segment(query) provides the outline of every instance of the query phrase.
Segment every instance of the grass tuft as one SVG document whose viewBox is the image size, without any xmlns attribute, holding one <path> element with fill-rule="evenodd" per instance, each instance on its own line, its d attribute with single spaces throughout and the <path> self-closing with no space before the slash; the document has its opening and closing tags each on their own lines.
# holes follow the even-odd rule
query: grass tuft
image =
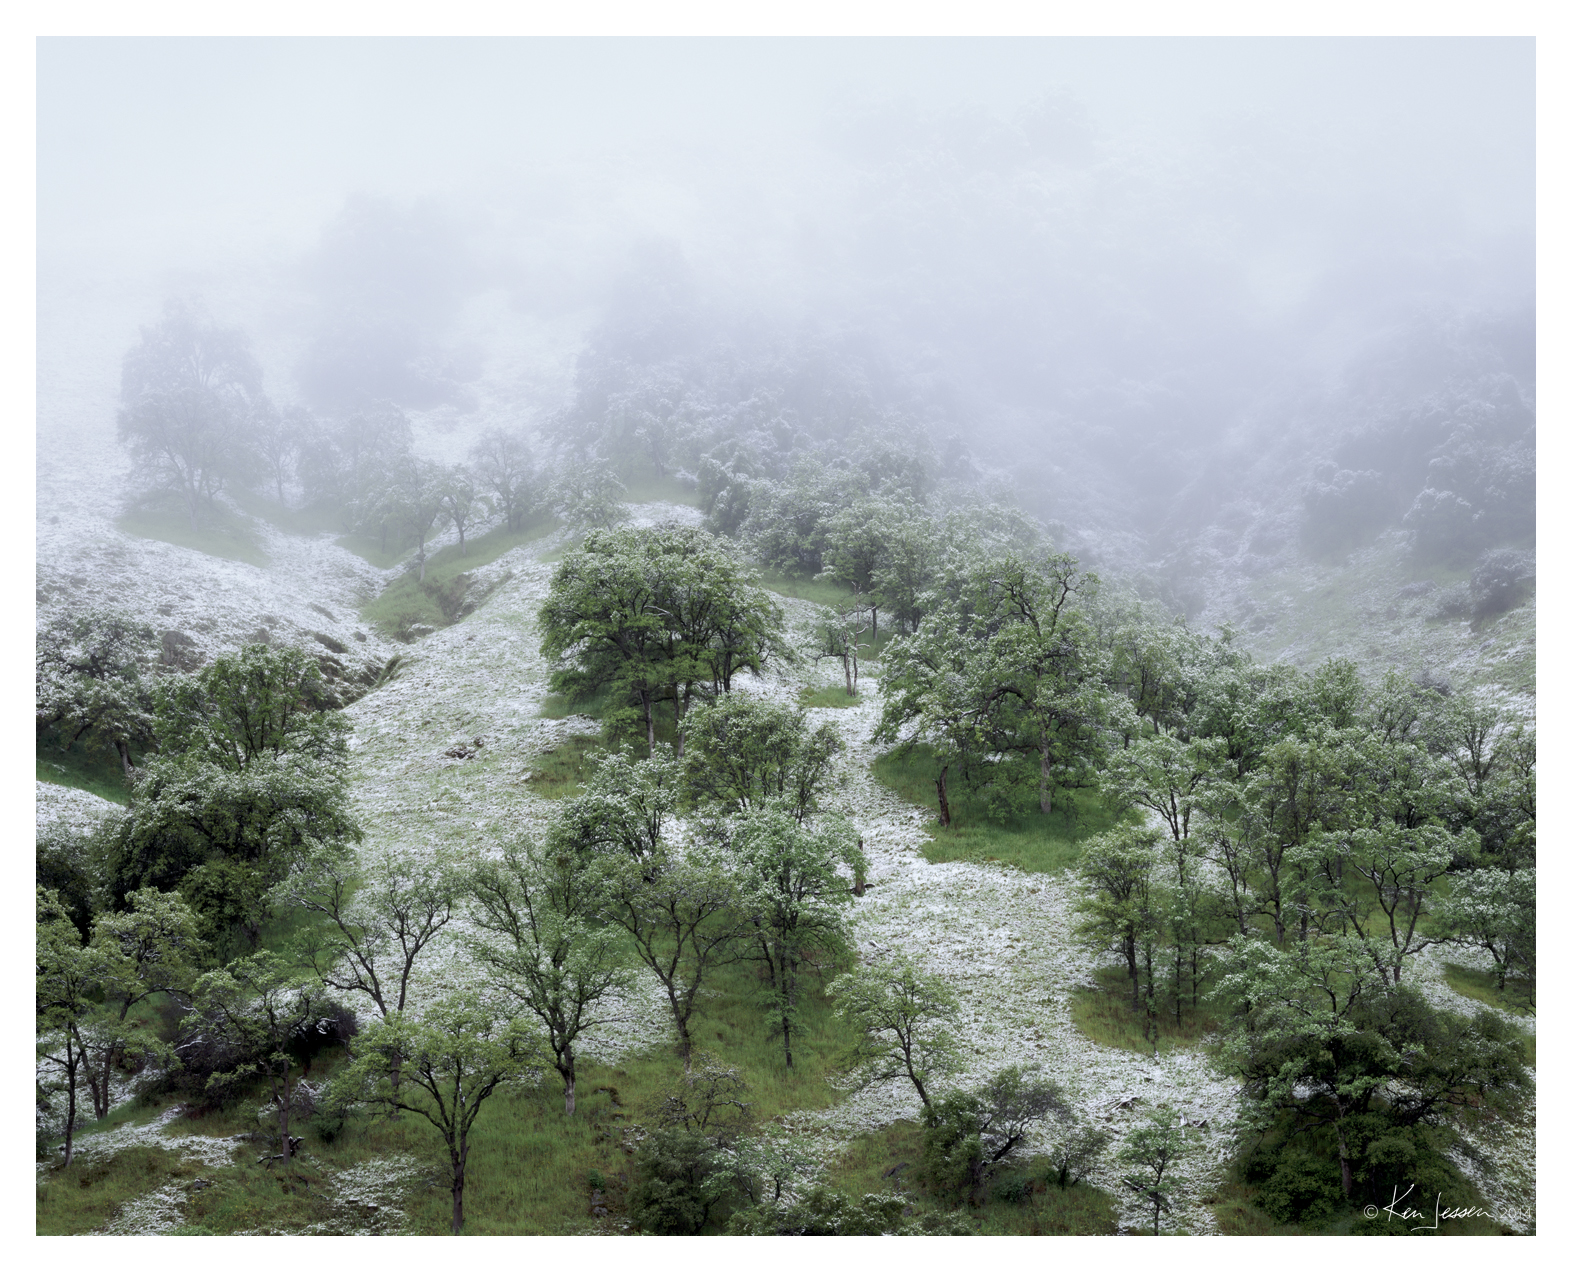
<svg viewBox="0 0 1572 1272">
<path fill-rule="evenodd" d="M 983 1206 L 956 1212 L 974 1222 L 980 1235 L 1110 1235 L 1116 1230 L 1117 1210 L 1111 1195 L 1084 1183 L 1062 1190 L 1049 1183 L 1049 1171 L 1045 1159 L 1031 1159 L 1009 1173 L 1028 1185 L 1019 1201 L 1005 1201 L 992 1196 Z M 829 1168 L 830 1185 L 854 1197 L 897 1190 L 925 1208 L 943 1210 L 949 1207 L 930 1195 L 921 1177 L 923 1127 L 911 1120 L 901 1120 L 855 1138 Z"/>
<path fill-rule="evenodd" d="M 1507 978 L 1504 989 L 1497 988 L 1497 979 L 1494 972 L 1478 970 L 1449 962 L 1444 964 L 1447 985 L 1457 993 L 1483 1003 L 1495 1009 L 1513 1015 L 1534 1016 L 1536 987 L 1534 980 L 1515 977 Z"/>
<path fill-rule="evenodd" d="M 1143 1007 L 1140 1011 L 1132 1004 L 1128 977 L 1122 969 L 1104 968 L 1095 973 L 1099 989 L 1080 988 L 1072 995 L 1071 1014 L 1073 1022 L 1083 1035 L 1098 1045 L 1149 1055 L 1155 1050 L 1147 1034 L 1148 1025 Z M 1159 991 L 1156 1002 L 1158 1014 L 1156 1020 L 1157 1051 L 1195 1047 L 1220 1025 L 1203 998 L 1198 1008 L 1187 1000 L 1183 1005 L 1182 1019 L 1176 1024 L 1172 995 Z"/>
<path fill-rule="evenodd" d="M 859 705 L 865 700 L 867 695 L 860 693 L 856 696 L 848 696 L 843 685 L 822 687 L 815 689 L 804 688 L 800 692 L 798 701 L 800 706 L 806 708 L 847 708 Z"/>
<path fill-rule="evenodd" d="M 434 630 L 453 624 L 474 608 L 470 572 L 494 561 L 510 550 L 545 537 L 555 526 L 555 522 L 545 519 L 527 523 L 518 533 L 501 527 L 467 541 L 463 555 L 453 543 L 427 557 L 424 581 L 413 567 L 389 584 L 381 594 L 362 608 L 361 618 L 391 638 L 410 641 L 422 627 Z M 375 540 L 356 548 L 342 538 L 339 543 L 385 569 L 374 554 Z M 407 551 L 395 555 L 388 565 L 395 564 L 407 556 Z"/>
<path fill-rule="evenodd" d="M 542 752 L 535 762 L 527 781 L 536 794 L 549 798 L 568 798 L 580 794 L 590 769 L 590 759 L 605 750 L 599 737 L 594 735 L 571 735 L 555 748 Z"/>
<path fill-rule="evenodd" d="M 115 521 L 116 527 L 129 535 L 168 543 L 224 559 L 233 560 L 265 568 L 269 563 L 268 557 L 254 538 L 249 519 L 218 506 L 205 510 L 193 528 L 183 504 L 177 505 L 170 501 L 151 501 L 128 510 Z"/>
<path fill-rule="evenodd" d="M 1116 824 L 1119 819 L 1094 791 L 1055 792 L 1053 813 L 1045 816 L 1035 809 L 1016 812 L 1001 820 L 992 818 L 985 795 L 965 789 L 953 776 L 949 795 L 953 824 L 948 828 L 933 826 L 923 855 L 930 862 L 970 861 L 1007 863 L 1029 872 L 1058 873 L 1079 859 L 1081 841 Z M 938 812 L 934 779 L 937 769 L 931 749 L 920 744 L 905 752 L 891 752 L 875 760 L 872 769 L 875 778 L 905 799 Z"/>
<path fill-rule="evenodd" d="M 853 593 L 849 585 L 831 580 L 820 580 L 811 576 L 801 577 L 775 569 L 760 569 L 759 574 L 760 586 L 783 597 L 808 601 L 816 604 L 832 606 L 844 604 L 852 599 Z"/>
<path fill-rule="evenodd" d="M 127 801 L 129 792 L 118 755 L 106 748 L 91 750 L 80 742 L 65 750 L 55 733 L 39 730 L 36 741 L 36 780 L 84 790 L 119 805 Z"/>
<path fill-rule="evenodd" d="M 696 508 L 700 507 L 696 487 L 684 483 L 669 475 L 663 476 L 656 473 L 652 466 L 646 465 L 640 469 L 620 477 L 626 489 L 625 501 L 631 504 L 655 502 L 664 502 Z"/>
</svg>

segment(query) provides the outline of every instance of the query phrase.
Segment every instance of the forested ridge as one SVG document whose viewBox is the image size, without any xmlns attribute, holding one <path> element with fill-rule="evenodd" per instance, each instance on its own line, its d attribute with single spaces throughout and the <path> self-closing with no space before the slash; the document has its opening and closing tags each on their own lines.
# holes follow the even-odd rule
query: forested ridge
<svg viewBox="0 0 1572 1272">
<path fill-rule="evenodd" d="M 1527 39 L 39 41 L 37 290 L 35 1224 L 38 1234 L 713 1235 L 1496 1235 L 1537 1233 L 1537 415 L 1533 43 Z"/>
<path fill-rule="evenodd" d="M 345 411 L 271 402 L 244 333 L 180 301 L 126 355 L 118 427 L 136 500 L 172 509 L 201 541 L 249 509 L 297 535 L 304 517 L 381 570 L 351 637 L 258 633 L 211 651 L 131 607 L 57 605 L 41 612 L 37 663 L 40 762 L 114 797 L 83 819 L 39 821 L 40 1225 L 303 1231 L 482 1231 L 831 1232 L 1388 1230 L 1364 1209 L 1411 1185 L 1460 1199 L 1462 1231 L 1511 1228 L 1513 1128 L 1533 1117 L 1535 762 L 1533 720 L 1485 682 L 1332 658 L 1302 668 L 1253 656 L 1249 632 L 1188 617 L 1116 563 L 1090 569 L 1063 523 L 1043 523 L 866 367 L 701 352 L 676 360 L 608 325 L 581 359 L 573 402 L 533 429 L 492 427 L 452 464 L 420 457 L 412 416 L 388 400 Z M 972 957 L 1015 960 L 1043 1006 L 982 1007 L 920 928 L 891 940 L 876 902 L 924 857 L 1015 892 L 1053 924 L 1049 946 L 996 930 Z M 1425 485 L 1403 518 L 1414 569 L 1485 552 L 1451 604 L 1487 624 L 1524 602 L 1523 552 L 1508 475 L 1468 500 Z M 1303 495 L 1302 552 L 1370 532 L 1333 506 L 1352 478 L 1322 467 Z M 1137 1074 L 1138 1094 L 1091 1099 L 1066 1034 Z M 1455 425 L 1428 473 L 1446 475 L 1463 428 L 1509 473 L 1513 444 Z M 117 1202 L 127 1164 L 152 1152 L 171 1182 Z M 55 1170 L 82 1173 L 88 1208 L 53 1204 Z M 484 1175 L 528 1155 L 526 1198 Z M 899 1171 L 860 1175 L 858 1163 L 905 1152 Z M 380 1202 L 354 1200 L 362 1162 Z"/>
</svg>

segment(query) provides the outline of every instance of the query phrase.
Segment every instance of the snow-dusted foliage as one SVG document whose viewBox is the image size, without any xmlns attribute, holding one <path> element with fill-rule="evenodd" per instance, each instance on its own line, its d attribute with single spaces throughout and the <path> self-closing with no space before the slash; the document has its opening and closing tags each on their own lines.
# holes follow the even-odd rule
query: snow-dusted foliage
<svg viewBox="0 0 1572 1272">
<path fill-rule="evenodd" d="M 541 718 L 548 680 L 535 619 L 554 566 L 540 559 L 568 545 L 562 533 L 514 550 L 475 573 L 491 593 L 477 612 L 409 647 L 394 647 L 355 622 L 355 608 L 388 578 L 330 541 L 262 531 L 270 562 L 266 569 L 121 534 L 93 503 L 55 487 L 56 521 L 40 528 L 40 615 L 91 599 L 188 635 L 202 654 L 231 649 L 265 626 L 280 641 L 306 643 L 315 630 L 334 636 L 372 663 L 403 653 L 398 675 L 349 707 L 353 813 L 366 831 L 365 850 L 446 859 L 495 855 L 514 836 L 543 832 L 553 807 L 528 785 L 544 754 L 597 725 L 584 717 Z M 930 864 L 920 855 L 929 817 L 874 782 L 870 769 L 881 702 L 875 666 L 856 706 L 808 712 L 810 728 L 833 717 L 849 741 L 825 805 L 849 815 L 863 840 L 870 884 L 851 915 L 856 943 L 866 958 L 901 950 L 950 984 L 962 1005 L 963 1083 L 974 1084 L 1013 1064 L 1036 1064 L 1067 1091 L 1081 1114 L 1113 1132 L 1109 1161 L 1131 1129 L 1155 1106 L 1173 1107 L 1193 1130 L 1172 1224 L 1191 1233 L 1217 1230 L 1205 1199 L 1219 1183 L 1236 1146 L 1237 1088 L 1197 1051 L 1174 1051 L 1153 1059 L 1097 1046 L 1078 1032 L 1069 1015 L 1073 992 L 1092 983 L 1097 961 L 1072 939 L 1072 890 L 1067 880 L 990 864 Z M 851 1094 L 830 1109 L 787 1116 L 778 1132 L 821 1160 L 853 1137 L 919 1111 L 910 1088 L 889 1084 Z M 322 1231 L 396 1232 L 403 1221 L 397 1200 L 417 1169 L 393 1158 L 338 1174 L 333 1203 L 344 1215 Z M 1485 1147 L 1491 1160 L 1465 1165 L 1504 1222 L 1528 1225 L 1533 1203 L 1533 1120 L 1522 1127 L 1499 1126 Z M 630 1050 L 669 1045 L 673 1028 L 653 977 L 644 971 L 612 1012 L 618 1019 L 583 1039 L 582 1054 L 606 1062 Z M 79 1138 L 83 1158 L 148 1143 L 218 1166 L 233 1161 L 233 1141 L 166 1134 L 167 1114 L 157 1122 Z M 449 989 L 480 984 L 463 951 L 464 924 L 454 923 L 419 962 L 410 996 L 414 1013 Z M 87 828 L 113 806 L 84 793 L 39 784 L 38 818 Z M 141 1198 L 115 1221 L 115 1231 L 162 1231 L 179 1225 L 179 1196 L 167 1187 Z M 736 690 L 795 705 L 800 687 L 823 679 L 813 662 L 740 680 Z M 1438 1006 L 1468 1009 L 1446 986 L 1440 957 L 1428 949 L 1414 961 L 1411 978 Z M 696 511 L 672 505 L 636 505 L 632 524 L 697 523 Z M 1109 1166 L 1089 1178 L 1119 1197 L 1124 1224 L 1139 1226 L 1144 1214 Z M 789 627 L 805 638 L 813 607 L 786 599 Z"/>
</svg>

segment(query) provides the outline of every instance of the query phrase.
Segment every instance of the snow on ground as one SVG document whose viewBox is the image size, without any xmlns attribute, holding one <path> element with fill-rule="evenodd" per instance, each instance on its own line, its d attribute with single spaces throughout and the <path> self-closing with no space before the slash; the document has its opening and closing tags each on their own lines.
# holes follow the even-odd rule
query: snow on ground
<svg viewBox="0 0 1572 1272">
<path fill-rule="evenodd" d="M 497 586 L 477 612 L 411 647 L 389 645 L 356 621 L 357 608 L 394 573 L 376 570 L 331 541 L 263 530 L 267 569 L 125 535 L 112 525 L 101 501 L 86 496 L 40 457 L 40 509 L 59 519 L 39 524 L 39 617 L 91 600 L 130 610 L 161 629 L 183 630 L 205 655 L 241 644 L 262 626 L 300 644 L 322 630 L 373 662 L 404 653 L 397 677 L 351 706 L 354 809 L 366 832 L 364 850 L 446 858 L 495 853 L 513 836 L 542 830 L 552 807 L 526 784 L 541 755 L 575 733 L 593 733 L 597 725 L 583 717 L 540 719 L 547 672 L 534 619 L 554 567 L 539 558 L 565 545 L 561 535 L 518 548 L 477 572 L 479 584 Z M 869 889 L 857 906 L 854 929 L 865 957 L 903 948 L 949 982 L 963 1002 L 970 1083 L 1015 1063 L 1035 1064 L 1066 1087 L 1086 1115 L 1103 1120 L 1119 1142 L 1153 1108 L 1170 1104 L 1195 1127 L 1174 1223 L 1193 1232 L 1217 1231 L 1203 1198 L 1221 1181 L 1232 1151 L 1237 1089 L 1196 1051 L 1174 1051 L 1155 1059 L 1097 1046 L 1079 1033 L 1069 1017 L 1073 990 L 1091 984 L 1097 961 L 1072 940 L 1071 893 L 1066 880 L 992 864 L 928 863 L 920 855 L 928 816 L 875 783 L 869 767 L 879 706 L 877 679 L 865 676 L 858 706 L 809 713 L 838 722 L 850 742 L 835 802 L 858 824 L 870 862 Z M 800 1113 L 785 1129 L 824 1154 L 857 1134 L 918 1113 L 915 1093 L 893 1086 L 852 1094 L 832 1109 Z M 1479 1182 L 1506 1222 L 1530 1224 L 1533 1200 L 1533 1118 L 1525 1128 L 1501 1128 L 1491 1151 L 1499 1166 Z M 671 1027 L 654 979 L 646 973 L 618 1009 L 622 1019 L 599 1030 L 583 1050 L 599 1060 L 671 1040 Z M 432 949 L 412 988 L 413 1009 L 475 975 L 463 953 L 463 926 L 455 925 Z M 381 1197 L 355 1209 L 361 1185 L 345 1176 L 345 1230 L 396 1230 L 395 1165 L 365 1163 L 366 1180 L 384 1180 Z M 162 1123 L 81 1137 L 82 1153 L 109 1152 L 147 1135 L 172 1151 L 234 1157 L 231 1141 L 162 1134 Z M 83 823 L 114 807 L 82 792 L 39 784 L 37 816 Z M 799 686 L 829 678 L 811 663 L 761 678 L 745 678 L 739 690 L 795 702 Z M 178 1226 L 178 1198 L 150 1193 L 116 1222 L 142 1232 Z M 1473 1009 L 1445 987 L 1440 959 L 1417 959 L 1413 979 L 1442 1005 Z M 634 524 L 697 523 L 696 510 L 668 504 L 636 506 Z M 1091 1178 L 1119 1198 L 1126 1226 L 1144 1221 L 1111 1169 Z M 97 457 L 89 474 L 108 484 L 119 456 Z M 788 618 L 801 630 L 813 607 L 786 599 Z M 471 759 L 445 754 L 461 742 L 476 750 Z"/>
<path fill-rule="evenodd" d="M 40 831 L 46 824 L 61 823 L 79 835 L 89 833 L 103 817 L 117 811 L 120 806 L 86 791 L 37 780 L 35 784 L 35 820 Z"/>
<path fill-rule="evenodd" d="M 869 889 L 858 905 L 855 931 L 866 956 L 903 946 L 952 983 L 965 1005 L 964 1035 L 973 1055 L 965 1081 L 981 1079 L 1012 1063 L 1037 1063 L 1071 1092 L 1089 1116 L 1105 1119 L 1118 1137 L 1156 1105 L 1173 1104 L 1199 1129 L 1179 1220 L 1195 1232 L 1215 1229 L 1210 1213 L 1197 1202 L 1221 1177 L 1235 1105 L 1234 1088 L 1195 1053 L 1177 1052 L 1156 1061 L 1096 1046 L 1082 1037 L 1069 1019 L 1071 993 L 1091 981 L 1096 963 L 1071 941 L 1070 890 L 1062 880 L 991 865 L 929 864 L 920 855 L 928 814 L 901 801 L 872 780 L 870 736 L 878 718 L 877 681 L 864 677 L 861 705 L 810 713 L 840 723 L 851 746 L 835 802 L 856 821 L 870 859 Z M 512 573 L 475 615 L 422 641 L 393 682 L 348 708 L 355 727 L 356 805 L 372 846 L 423 856 L 495 851 L 511 834 L 542 830 L 552 808 L 525 784 L 537 756 L 566 736 L 595 729 L 588 719 L 538 719 L 547 674 L 533 620 L 553 568 L 534 559 L 551 544 L 520 547 L 501 563 Z M 788 1127 L 822 1150 L 919 1111 L 915 1093 L 892 1086 L 856 1094 L 828 1111 L 800 1114 Z M 645 978 L 639 1000 L 622 1006 L 631 1019 L 601 1031 L 592 1050 L 601 1057 L 670 1037 L 671 1029 L 652 978 Z M 743 678 L 738 691 L 794 702 L 801 684 L 821 678 L 811 664 L 764 678 Z M 451 939 L 423 973 L 417 996 L 465 975 L 460 946 Z M 450 759 L 446 750 L 479 737 L 483 744 L 471 760 Z M 812 607 L 791 599 L 783 602 L 796 626 L 805 622 Z M 1097 1181 L 1116 1194 L 1123 1191 L 1110 1173 Z"/>
<path fill-rule="evenodd" d="M 182 1158 L 213 1170 L 234 1165 L 234 1155 L 246 1140 L 240 1136 L 217 1137 L 193 1134 L 167 1134 L 166 1129 L 185 1111 L 181 1105 L 173 1105 L 163 1111 L 158 1118 L 146 1123 L 127 1123 L 108 1131 L 76 1137 L 73 1155 L 85 1161 L 106 1160 L 122 1150 L 135 1147 L 151 1147 L 178 1154 Z"/>
<path fill-rule="evenodd" d="M 398 1233 L 407 1219 L 402 1204 L 410 1189 L 425 1181 L 430 1169 L 408 1153 L 364 1160 L 337 1170 L 306 1153 L 300 1160 L 324 1171 L 326 1185 L 319 1195 L 330 1205 L 330 1218 L 306 1228 L 304 1235 L 366 1235 Z M 255 1148 L 247 1135 L 223 1137 L 167 1134 L 168 1126 L 185 1111 L 177 1104 L 152 1121 L 77 1138 L 75 1155 L 84 1161 L 104 1161 L 129 1148 L 153 1148 L 178 1156 L 183 1162 L 214 1171 L 235 1166 L 237 1153 Z M 112 1235 L 153 1235 L 174 1230 L 187 1222 L 185 1207 L 193 1189 L 207 1186 L 210 1181 L 199 1178 L 160 1186 L 124 1204 L 101 1232 Z"/>
</svg>

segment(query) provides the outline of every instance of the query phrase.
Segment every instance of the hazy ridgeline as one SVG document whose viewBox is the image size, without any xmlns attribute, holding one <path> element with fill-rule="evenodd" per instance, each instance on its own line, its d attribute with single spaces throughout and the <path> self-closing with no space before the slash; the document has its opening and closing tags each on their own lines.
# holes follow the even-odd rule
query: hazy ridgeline
<svg viewBox="0 0 1572 1272">
<path fill-rule="evenodd" d="M 1448 1232 L 1533 1231 L 1536 960 L 1534 46 L 1531 41 L 42 41 L 39 54 L 38 621 L 39 1231 L 1009 1233 L 1387 1231 L 1368 1203 L 1407 1184 L 1468 1203 Z"/>
<path fill-rule="evenodd" d="M 1138 572 L 1169 602 L 1198 614 L 1220 575 L 1257 574 L 1307 554 L 1336 554 L 1403 527 L 1418 557 L 1472 567 L 1488 549 L 1531 548 L 1534 522 L 1532 47 L 1525 42 L 1017 42 L 670 46 L 480 42 L 343 49 L 264 41 L 150 46 L 45 42 L 40 63 L 40 282 L 44 346 L 124 352 L 170 296 L 201 299 L 218 324 L 249 336 L 271 402 L 315 443 L 382 403 L 415 415 L 416 452 L 452 463 L 488 429 L 532 435 L 531 459 L 606 460 L 625 482 L 645 474 L 697 485 L 717 528 L 735 532 L 765 487 L 788 481 L 810 457 L 862 494 L 899 495 L 941 512 L 980 494 L 1016 502 L 1092 565 Z M 291 490 L 308 503 L 325 480 L 305 441 Z M 117 86 L 153 69 L 164 86 L 106 107 Z M 62 411 L 43 394 L 42 446 Z"/>
</svg>

